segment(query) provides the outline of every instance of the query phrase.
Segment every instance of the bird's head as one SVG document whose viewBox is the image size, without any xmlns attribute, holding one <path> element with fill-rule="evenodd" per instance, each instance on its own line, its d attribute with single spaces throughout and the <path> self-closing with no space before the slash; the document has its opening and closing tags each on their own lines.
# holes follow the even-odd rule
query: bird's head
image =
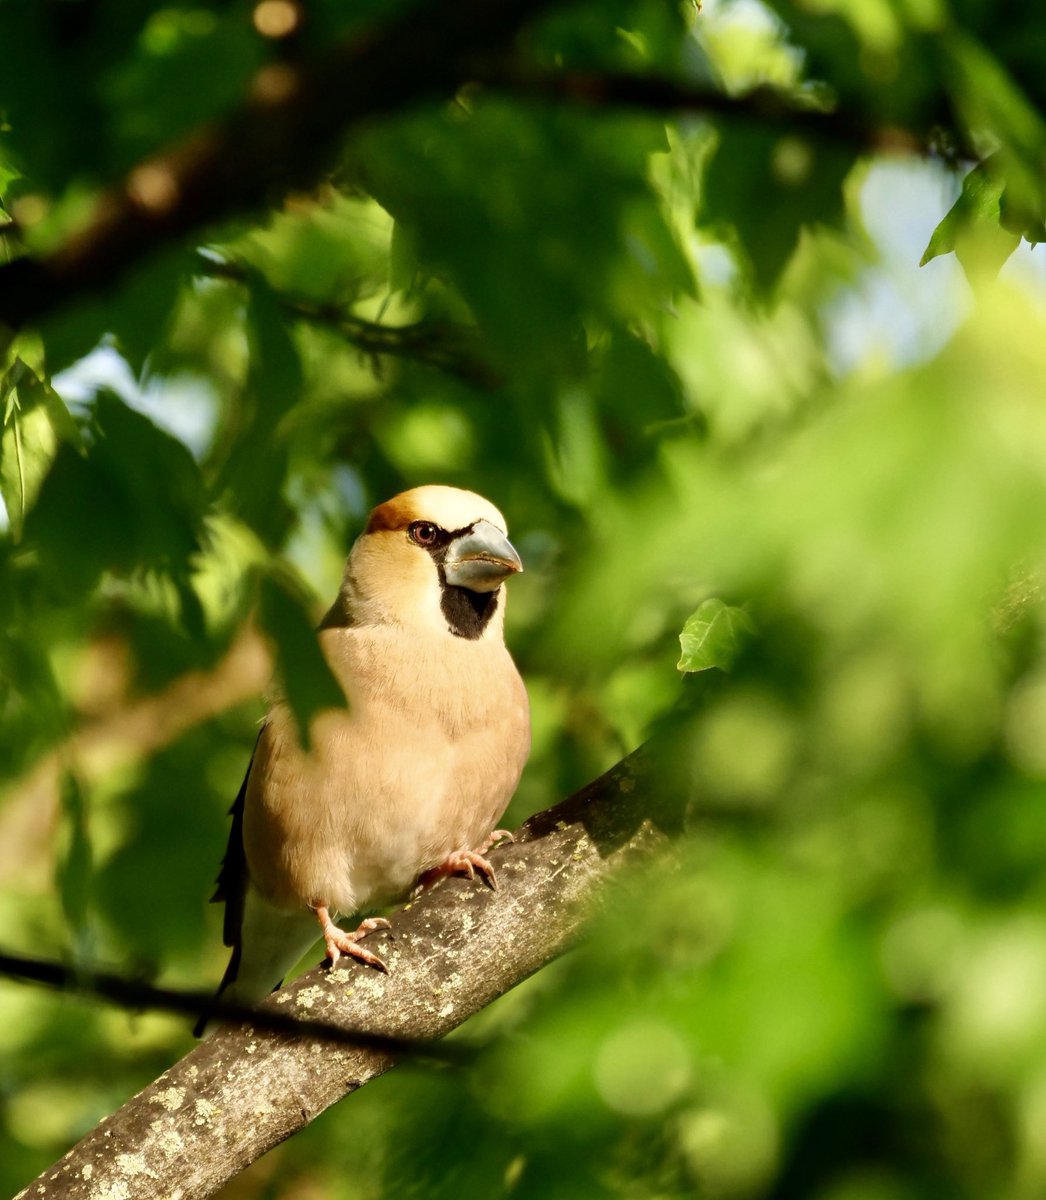
<svg viewBox="0 0 1046 1200">
<path fill-rule="evenodd" d="M 475 493 L 446 486 L 429 485 L 405 491 L 373 509 L 366 527 L 350 553 L 339 603 L 343 613 L 353 621 L 435 626 L 470 641 L 502 628 L 504 611 L 500 587 L 507 577 L 523 570 L 520 557 L 507 538 L 505 518 L 491 503 Z M 337 624 L 334 605 L 324 624 Z"/>
</svg>

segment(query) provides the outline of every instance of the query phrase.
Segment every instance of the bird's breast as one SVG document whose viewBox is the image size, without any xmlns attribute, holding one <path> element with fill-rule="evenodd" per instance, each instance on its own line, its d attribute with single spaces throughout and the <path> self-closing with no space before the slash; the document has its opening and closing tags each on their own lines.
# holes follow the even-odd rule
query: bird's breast
<svg viewBox="0 0 1046 1200">
<path fill-rule="evenodd" d="M 401 899 L 423 871 L 443 861 L 454 849 L 478 847 L 491 831 L 513 794 L 529 749 L 529 716 L 524 688 L 506 650 L 495 653 L 448 654 L 441 662 L 432 655 L 398 653 L 357 641 L 324 649 L 349 698 L 349 709 L 324 711 L 312 725 L 312 749 L 306 754 L 298 744 L 289 712 L 277 706 L 263 735 L 247 795 L 244 838 L 253 879 L 270 900 L 285 907 L 321 903 L 345 913 Z"/>
</svg>

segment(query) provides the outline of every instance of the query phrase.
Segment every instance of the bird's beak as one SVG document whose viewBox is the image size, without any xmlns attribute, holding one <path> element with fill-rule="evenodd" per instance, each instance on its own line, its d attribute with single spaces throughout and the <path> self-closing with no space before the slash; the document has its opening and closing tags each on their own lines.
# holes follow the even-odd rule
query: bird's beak
<svg viewBox="0 0 1046 1200">
<path fill-rule="evenodd" d="M 523 566 L 520 557 L 505 535 L 491 523 L 481 519 L 470 531 L 450 542 L 444 564 L 445 577 L 449 584 L 481 593 L 493 592 L 509 575 L 523 571 Z"/>
</svg>

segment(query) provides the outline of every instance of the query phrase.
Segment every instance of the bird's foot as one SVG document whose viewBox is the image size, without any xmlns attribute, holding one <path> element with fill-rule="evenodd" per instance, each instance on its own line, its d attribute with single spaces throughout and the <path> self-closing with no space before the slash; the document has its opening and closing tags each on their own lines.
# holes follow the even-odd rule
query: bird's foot
<svg viewBox="0 0 1046 1200">
<path fill-rule="evenodd" d="M 484 854 L 496 844 L 502 842 L 515 843 L 515 837 L 511 831 L 503 829 L 495 829 L 479 849 L 480 855 Z"/>
<path fill-rule="evenodd" d="M 478 872 L 493 891 L 498 890 L 497 879 L 493 868 L 482 852 L 463 849 L 452 852 L 443 863 L 426 871 L 420 876 L 411 896 L 415 898 L 431 887 L 439 880 L 449 875 L 460 874 L 466 875 L 470 879 L 475 879 Z M 484 845 L 483 850 L 488 849 L 492 841 Z"/>
<path fill-rule="evenodd" d="M 332 968 L 336 965 L 343 953 L 384 973 L 388 973 L 388 968 L 381 958 L 359 944 L 360 940 L 373 930 L 391 928 L 390 922 L 383 918 L 368 918 L 362 921 L 354 932 L 346 932 L 335 924 L 326 907 L 316 906 L 314 910 L 322 928 L 327 952 Z"/>
</svg>

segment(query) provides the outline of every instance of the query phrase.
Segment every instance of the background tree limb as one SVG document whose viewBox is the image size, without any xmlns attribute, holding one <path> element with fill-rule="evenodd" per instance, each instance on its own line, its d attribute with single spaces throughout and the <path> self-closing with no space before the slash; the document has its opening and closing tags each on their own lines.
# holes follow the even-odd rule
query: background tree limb
<svg viewBox="0 0 1046 1200">
<path fill-rule="evenodd" d="M 822 110 L 802 104 L 778 88 L 762 87 L 739 97 L 714 88 L 658 77 L 609 72 L 539 71 L 523 65 L 507 50 L 513 37 L 526 23 L 551 6 L 553 0 L 514 0 L 493 7 L 474 0 L 448 0 L 420 17 L 412 5 L 404 15 L 334 48 L 326 57 L 310 63 L 270 63 L 256 74 L 246 103 L 224 121 L 197 128 L 192 134 L 137 164 L 123 182 L 101 195 L 92 221 L 45 258 L 22 256 L 0 267 L 0 325 L 16 331 L 83 295 L 107 286 L 164 245 L 225 218 L 280 201 L 291 189 L 313 187 L 339 139 L 350 128 L 434 96 L 449 97 L 468 82 L 542 99 L 591 107 L 637 107 L 659 112 L 693 112 L 734 117 L 866 149 L 922 153 L 934 148 L 928 131 L 907 129 L 896 123 L 881 124 L 845 110 Z M 956 130 L 949 130 L 949 153 L 975 156 Z"/>
<path fill-rule="evenodd" d="M 479 330 L 471 326 L 449 320 L 425 319 L 402 325 L 392 325 L 366 319 L 352 312 L 349 307 L 338 303 L 323 304 L 282 293 L 276 293 L 278 305 L 289 317 L 331 330 L 375 361 L 386 355 L 412 360 L 445 372 L 483 390 L 495 390 L 506 382 L 495 366 L 484 358 Z M 196 265 L 199 275 L 249 287 L 252 277 L 250 268 L 231 260 L 220 260 L 200 253 Z"/>
<path fill-rule="evenodd" d="M 274 995 L 267 1007 L 393 1039 L 430 1040 L 445 1035 L 570 946 L 601 884 L 631 858 L 657 845 L 662 838 L 655 825 L 658 796 L 647 753 L 641 749 L 564 802 L 531 818 L 521 829 L 517 843 L 498 850 L 494 858 L 501 887 L 496 893 L 464 880 L 450 880 L 394 916 L 392 931 L 373 940 L 392 970 L 387 977 L 353 964 L 332 972 L 318 967 Z M 177 1197 L 200 1200 L 332 1104 L 394 1066 L 403 1055 L 391 1049 L 337 1045 L 315 1037 L 278 1034 L 244 1026 L 223 1028 L 109 1117 L 19 1195 L 36 1198 Z"/>
<path fill-rule="evenodd" d="M 500 61 L 490 60 L 476 74 L 477 81 L 493 89 L 535 99 L 596 109 L 637 108 L 655 113 L 704 115 L 781 128 L 783 133 L 838 143 L 867 152 L 924 154 L 941 149 L 928 132 L 883 122 L 840 108 L 828 108 L 802 101 L 781 88 L 765 85 L 737 95 L 716 86 L 630 72 L 567 70 L 534 70 L 524 67 L 517 58 L 505 58 Z M 975 152 L 961 141 L 959 132 L 949 129 L 950 152 L 960 157 L 976 158 Z"/>
<path fill-rule="evenodd" d="M 311 64 L 271 63 L 257 72 L 248 101 L 225 121 L 202 127 L 183 140 L 137 165 L 122 183 L 101 197 L 93 221 L 45 259 L 23 257 L 0 267 L 0 324 L 16 330 L 82 295 L 112 283 L 124 271 L 168 242 L 228 216 L 273 202 L 292 188 L 312 185 L 342 133 L 353 123 L 382 116 L 432 95 L 448 96 L 471 77 L 471 64 L 479 53 L 504 46 L 524 23 L 549 6 L 551 0 L 509 0 L 493 6 L 480 0 L 446 0 L 436 8 L 410 6 L 395 19 L 363 32 Z"/>
<path fill-rule="evenodd" d="M 50 959 L 0 952 L 0 977 L 54 989 L 61 992 L 90 996 L 133 1012 L 166 1012 L 196 1018 L 205 1013 L 216 1020 L 229 1021 L 249 1020 L 259 1029 L 280 1033 L 305 1034 L 338 1043 L 363 1045 L 441 1060 L 462 1062 L 466 1059 L 451 1046 L 377 1036 L 320 1021 L 306 1020 L 292 1012 L 274 1009 L 258 1012 L 250 1007 L 227 1003 L 214 995 L 214 990 L 168 988 L 132 978 L 117 972 L 102 970 L 82 971 Z"/>
</svg>

